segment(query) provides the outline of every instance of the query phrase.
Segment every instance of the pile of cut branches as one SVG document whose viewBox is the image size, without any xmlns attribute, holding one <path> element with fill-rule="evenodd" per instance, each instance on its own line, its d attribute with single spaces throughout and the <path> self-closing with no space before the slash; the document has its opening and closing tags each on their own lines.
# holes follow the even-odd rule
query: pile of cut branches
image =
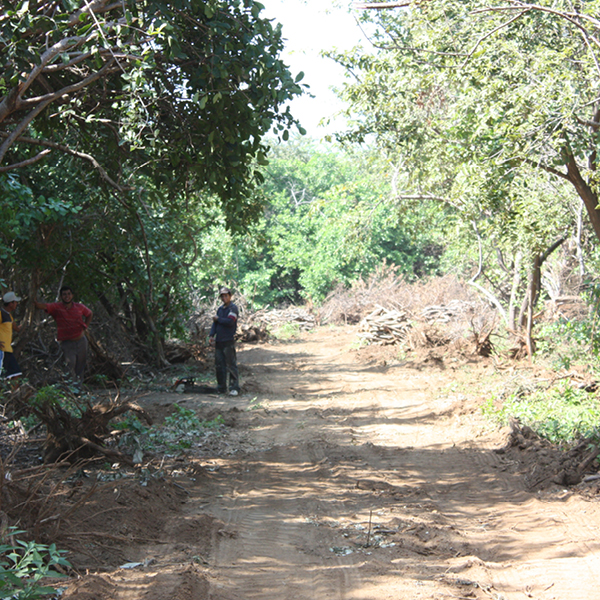
<svg viewBox="0 0 600 600">
<path fill-rule="evenodd" d="M 431 323 L 448 323 L 453 320 L 461 318 L 466 314 L 473 311 L 476 303 L 458 299 L 454 299 L 443 305 L 434 305 L 426 306 L 421 312 L 419 319 Z"/>
<path fill-rule="evenodd" d="M 361 321 L 360 326 L 359 338 L 363 341 L 372 344 L 381 345 L 392 344 L 404 341 L 411 326 L 407 312 L 396 310 L 389 310 L 377 305 L 377 308 L 368 315 Z"/>
<path fill-rule="evenodd" d="M 305 308 L 291 306 L 284 309 L 265 309 L 255 312 L 247 318 L 247 322 L 254 325 L 265 326 L 269 329 L 275 329 L 285 324 L 293 324 L 297 325 L 299 329 L 307 331 L 314 328 L 316 323 L 315 317 Z"/>
</svg>

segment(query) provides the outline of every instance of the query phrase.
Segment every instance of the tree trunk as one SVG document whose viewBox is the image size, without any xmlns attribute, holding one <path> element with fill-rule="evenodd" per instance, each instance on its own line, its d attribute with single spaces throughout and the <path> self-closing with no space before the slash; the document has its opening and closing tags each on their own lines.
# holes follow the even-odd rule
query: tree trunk
<svg viewBox="0 0 600 600">
<path fill-rule="evenodd" d="M 508 318 L 509 328 L 514 331 L 517 327 L 516 323 L 517 313 L 517 296 L 518 290 L 521 280 L 521 275 L 520 270 L 523 256 L 521 251 L 517 251 L 513 264 L 513 279 L 508 311 Z"/>
<path fill-rule="evenodd" d="M 151 333 L 150 334 L 153 339 L 154 346 L 156 353 L 156 360 L 159 367 L 165 367 L 170 364 L 166 358 L 164 349 L 161 337 L 152 318 L 148 309 L 146 298 L 144 294 L 140 294 L 139 296 L 144 313 L 145 320 L 150 329 Z"/>
<path fill-rule="evenodd" d="M 569 151 L 567 165 L 567 179 L 572 183 L 585 206 L 596 236 L 600 241 L 600 212 L 598 196 L 583 178 L 573 155 Z"/>
<path fill-rule="evenodd" d="M 546 259 L 567 239 L 561 238 L 552 244 L 545 252 L 536 254 L 533 259 L 529 279 L 527 291 L 522 304 L 519 316 L 519 324 L 525 334 L 525 340 L 528 354 L 531 359 L 534 352 L 534 345 L 532 337 L 534 310 L 538 300 L 541 283 L 541 268 Z"/>
</svg>

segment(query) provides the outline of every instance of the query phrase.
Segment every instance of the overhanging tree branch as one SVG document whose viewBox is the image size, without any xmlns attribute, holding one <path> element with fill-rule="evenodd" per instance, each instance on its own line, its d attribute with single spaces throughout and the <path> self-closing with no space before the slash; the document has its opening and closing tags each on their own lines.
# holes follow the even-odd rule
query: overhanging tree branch
<svg viewBox="0 0 600 600">
<path fill-rule="evenodd" d="M 377 9 L 377 10 L 393 8 L 405 8 L 410 6 L 413 3 L 409 1 L 405 1 L 403 2 L 390 2 L 358 3 L 354 3 L 352 6 L 357 9 Z"/>
<path fill-rule="evenodd" d="M 103 167 L 99 163 L 96 158 L 86 153 L 75 150 L 65 145 L 46 140 L 42 140 L 26 137 L 19 137 L 16 141 L 28 144 L 42 146 L 50 149 L 54 149 L 89 162 L 98 172 L 101 178 L 113 188 L 119 192 L 124 193 L 134 188 L 127 186 L 123 186 L 119 184 L 111 178 Z M 0 137 L 4 137 L 7 135 L 0 131 Z M 1 170 L 6 171 L 10 170 L 8 167 Z"/>
<path fill-rule="evenodd" d="M 13 164 L 12 165 L 0 166 L 0 173 L 25 167 L 34 164 L 38 162 L 46 156 L 51 153 L 51 149 L 45 149 L 40 152 L 33 157 Z"/>
</svg>

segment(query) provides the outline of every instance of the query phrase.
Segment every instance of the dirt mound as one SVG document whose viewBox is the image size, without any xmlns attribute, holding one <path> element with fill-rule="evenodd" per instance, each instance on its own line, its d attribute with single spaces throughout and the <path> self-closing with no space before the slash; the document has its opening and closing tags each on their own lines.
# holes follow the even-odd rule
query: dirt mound
<svg viewBox="0 0 600 600">
<path fill-rule="evenodd" d="M 136 559 L 139 546 L 161 542 L 166 522 L 178 511 L 187 498 L 185 491 L 171 481 L 161 476 L 148 476 L 147 480 L 133 474 L 125 477 L 120 473 L 120 478 L 100 485 L 92 492 L 91 487 L 95 484 L 85 482 L 78 478 L 66 486 L 64 492 L 64 504 L 69 514 L 67 518 L 63 517 L 60 527 L 53 537 L 59 547 L 70 550 L 69 559 L 78 572 L 118 566 Z"/>
<path fill-rule="evenodd" d="M 574 486 L 582 482 L 586 474 L 595 474 L 597 470 L 592 464 L 598 455 L 598 449 L 586 439 L 572 448 L 564 450 L 539 437 L 531 428 L 521 425 L 516 421 L 512 421 L 505 445 L 495 451 L 499 454 L 504 455 L 519 465 L 518 471 L 522 476 L 529 489 L 533 491 L 543 490 L 558 486 Z"/>
</svg>

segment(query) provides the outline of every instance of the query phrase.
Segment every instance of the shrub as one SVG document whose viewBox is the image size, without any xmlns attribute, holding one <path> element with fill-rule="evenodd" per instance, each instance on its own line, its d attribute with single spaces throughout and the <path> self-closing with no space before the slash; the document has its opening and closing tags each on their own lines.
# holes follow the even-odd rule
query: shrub
<svg viewBox="0 0 600 600">
<path fill-rule="evenodd" d="M 518 419 L 521 424 L 531 427 L 537 434 L 556 444 L 568 444 L 583 438 L 598 439 L 600 432 L 600 402 L 596 395 L 573 387 L 565 381 L 550 390 L 539 389 L 529 393 L 516 392 L 508 396 L 499 408 L 495 408 L 492 398 L 484 408 L 484 413 L 503 425 L 507 425 L 511 417 Z"/>
<path fill-rule="evenodd" d="M 55 587 L 41 584 L 42 579 L 50 577 L 56 578 L 65 576 L 52 568 L 58 566 L 71 567 L 64 557 L 65 551 L 57 550 L 55 544 L 47 545 L 34 542 L 26 542 L 18 539 L 13 543 L 6 543 L 0 544 L 0 598 L 12 598 L 16 600 L 35 600 L 56 593 Z M 19 535 L 24 532 L 10 528 L 6 537 Z"/>
</svg>

